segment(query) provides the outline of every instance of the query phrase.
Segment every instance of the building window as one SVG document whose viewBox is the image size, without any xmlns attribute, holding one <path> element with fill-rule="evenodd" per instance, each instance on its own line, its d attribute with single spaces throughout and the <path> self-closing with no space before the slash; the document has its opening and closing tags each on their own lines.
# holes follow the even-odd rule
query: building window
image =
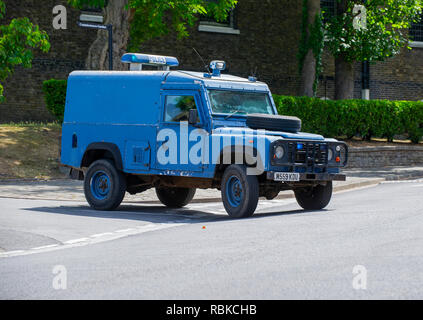
<svg viewBox="0 0 423 320">
<path fill-rule="evenodd" d="M 411 26 L 409 31 L 409 35 L 410 39 L 414 42 L 423 42 L 423 14 L 420 21 L 421 22 L 413 23 Z"/>
<path fill-rule="evenodd" d="M 224 21 L 219 21 L 219 22 L 214 19 L 210 17 L 205 16 L 201 16 L 198 30 L 204 32 L 222 33 L 229 34 L 240 34 L 240 30 L 237 28 L 236 21 L 236 13 L 234 8 L 228 15 L 227 19 Z"/>
<path fill-rule="evenodd" d="M 336 5 L 336 1 L 334 0 L 321 0 L 321 10 L 324 11 L 324 22 L 328 22 L 327 21 L 330 17 L 334 16 L 336 12 L 335 13 Z"/>
<path fill-rule="evenodd" d="M 81 11 L 97 13 L 102 13 L 102 8 L 96 5 L 83 5 Z M 106 0 L 104 6 L 105 8 L 108 4 L 108 1 L 110 0 Z"/>
</svg>

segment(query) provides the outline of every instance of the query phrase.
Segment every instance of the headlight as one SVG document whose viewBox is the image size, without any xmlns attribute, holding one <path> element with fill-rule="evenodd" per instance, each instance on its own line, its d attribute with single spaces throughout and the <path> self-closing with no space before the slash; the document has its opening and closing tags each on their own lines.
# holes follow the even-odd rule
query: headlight
<svg viewBox="0 0 423 320">
<path fill-rule="evenodd" d="M 333 158 L 333 153 L 332 149 L 329 148 L 328 151 L 328 161 L 331 161 Z"/>
<path fill-rule="evenodd" d="M 284 155 L 284 148 L 281 146 L 277 146 L 275 149 L 275 153 L 274 153 L 277 159 L 282 159 Z"/>
<path fill-rule="evenodd" d="M 336 151 L 339 152 L 341 151 L 341 146 L 339 145 L 336 146 Z"/>
</svg>

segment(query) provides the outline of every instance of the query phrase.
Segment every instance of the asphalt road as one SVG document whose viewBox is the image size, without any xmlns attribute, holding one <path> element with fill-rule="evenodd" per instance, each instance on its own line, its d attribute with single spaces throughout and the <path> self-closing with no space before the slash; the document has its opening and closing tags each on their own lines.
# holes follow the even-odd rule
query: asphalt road
<svg viewBox="0 0 423 320">
<path fill-rule="evenodd" d="M 294 200 L 262 201 L 255 217 L 243 220 L 232 220 L 227 217 L 220 203 L 193 204 L 182 210 L 170 210 L 158 205 L 126 205 L 117 212 L 94 212 L 83 203 L 28 200 L 0 199 L 0 299 L 247 299 L 423 299 L 423 181 L 388 183 L 373 187 L 336 194 L 326 211 L 303 212 Z M 59 287 L 57 275 L 61 280 Z"/>
</svg>

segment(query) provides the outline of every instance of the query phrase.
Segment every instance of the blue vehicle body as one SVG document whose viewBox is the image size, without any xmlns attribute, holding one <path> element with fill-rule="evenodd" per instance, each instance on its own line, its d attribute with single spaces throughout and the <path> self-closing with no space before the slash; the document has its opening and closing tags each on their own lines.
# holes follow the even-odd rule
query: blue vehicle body
<svg viewBox="0 0 423 320">
<path fill-rule="evenodd" d="M 110 158 L 118 169 L 125 174 L 143 177 L 152 176 L 192 178 L 193 187 L 220 187 L 215 183 L 217 179 L 222 157 L 225 152 L 234 153 L 234 149 L 241 150 L 251 149 L 261 168 L 260 174 L 271 182 L 274 172 L 301 173 L 301 181 L 324 181 L 345 178 L 339 174 L 339 169 L 346 164 L 347 146 L 334 139 L 325 139 L 322 135 L 299 132 L 288 132 L 276 130 L 258 130 L 247 127 L 247 116 L 243 114 L 226 114 L 214 113 L 211 104 L 209 90 L 213 90 L 248 93 L 263 93 L 269 98 L 273 114 L 277 115 L 277 110 L 268 86 L 251 78 L 247 79 L 213 72 L 213 74 L 183 71 L 172 71 L 165 67 L 158 71 L 76 71 L 71 73 L 68 80 L 66 103 L 62 134 L 61 157 L 62 164 L 71 168 L 74 172 L 82 172 L 75 177 L 81 178 L 93 161 L 103 157 Z M 329 148 L 340 157 L 335 148 L 338 144 L 343 146 L 343 158 L 338 161 L 325 159 L 324 163 L 318 165 L 312 158 L 308 166 L 307 159 L 311 157 L 311 151 L 307 153 L 308 158 L 300 163 L 286 159 L 285 163 L 275 163 L 272 151 L 279 142 L 292 149 L 284 149 L 292 156 L 302 148 L 325 148 L 326 155 Z M 166 121 L 165 106 L 167 99 L 176 96 L 187 96 L 194 97 L 199 119 L 198 123 L 181 126 L 180 122 Z M 177 162 L 163 164 L 159 159 L 160 150 L 172 136 L 160 137 L 164 129 L 176 134 Z M 194 162 L 189 155 L 193 148 L 206 146 Z M 123 57 L 127 62 L 145 57 L 140 55 L 136 57 Z M 194 140 L 189 138 L 192 133 L 196 133 Z M 143 189 L 133 189 L 134 193 Z"/>
<path fill-rule="evenodd" d="M 225 116 L 213 116 L 208 101 L 206 89 L 213 89 L 249 92 L 264 92 L 268 94 L 277 113 L 270 91 L 264 83 L 251 83 L 246 79 L 223 75 L 218 79 L 205 79 L 201 73 L 173 71 L 112 72 L 106 71 L 78 71 L 69 74 L 65 114 L 62 132 L 62 151 L 61 160 L 63 164 L 76 168 L 81 168 L 84 154 L 90 144 L 104 142 L 116 145 L 121 153 L 123 171 L 128 173 L 153 174 L 163 174 L 165 170 L 170 175 L 177 175 L 210 178 L 214 177 L 215 165 L 210 158 L 209 165 L 191 166 L 186 168 L 182 165 L 177 165 L 169 172 L 168 168 L 162 168 L 151 150 L 157 150 L 157 134 L 160 129 L 169 128 L 178 124 L 163 121 L 163 104 L 167 94 L 195 95 L 202 126 L 209 135 L 210 140 L 212 135 L 230 136 L 234 146 L 236 137 L 241 136 L 246 140 L 258 136 L 257 131 L 247 127 L 245 116 L 235 116 L 225 120 Z M 278 139 L 284 139 L 335 142 L 335 139 L 325 139 L 319 134 L 266 131 L 265 140 L 267 154 L 271 143 Z M 150 147 L 139 161 L 134 162 L 133 152 L 138 149 Z M 265 171 L 281 169 L 271 165 L 269 161 L 263 164 Z M 77 146 L 72 148 L 72 143 L 76 136 Z M 338 168 L 331 168 L 332 173 L 340 172 Z M 262 159 L 269 158 L 261 154 Z"/>
</svg>

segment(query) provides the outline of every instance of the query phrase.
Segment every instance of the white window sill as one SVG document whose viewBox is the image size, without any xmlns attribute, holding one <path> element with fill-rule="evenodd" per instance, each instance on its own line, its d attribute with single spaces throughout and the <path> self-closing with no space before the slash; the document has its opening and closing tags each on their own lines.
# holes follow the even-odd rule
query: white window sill
<svg viewBox="0 0 423 320">
<path fill-rule="evenodd" d="M 238 35 L 240 34 L 240 30 L 231 28 L 231 27 L 222 26 L 208 25 L 204 24 L 200 24 L 198 28 L 198 31 L 203 32 L 221 33 L 226 34 L 231 34 Z"/>
<path fill-rule="evenodd" d="M 423 42 L 419 41 L 410 41 L 409 44 L 410 47 L 415 48 L 423 48 Z"/>
<path fill-rule="evenodd" d="M 94 14 L 84 13 L 80 15 L 80 19 L 78 19 L 82 22 L 88 22 L 103 23 L 104 18 L 102 17 L 104 16 Z"/>
</svg>

